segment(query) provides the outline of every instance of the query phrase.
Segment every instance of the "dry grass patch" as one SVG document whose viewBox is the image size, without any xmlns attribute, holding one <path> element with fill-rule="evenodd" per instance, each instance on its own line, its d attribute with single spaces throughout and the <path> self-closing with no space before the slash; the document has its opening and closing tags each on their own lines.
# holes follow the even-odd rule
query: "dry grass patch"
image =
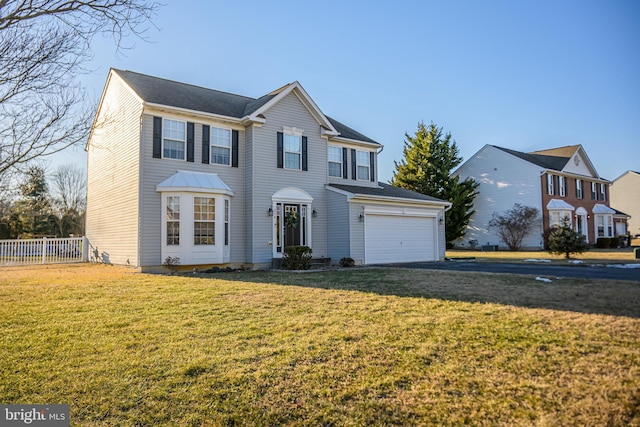
<svg viewBox="0 0 640 427">
<path fill-rule="evenodd" d="M 572 279 L 543 285 L 527 277 L 416 270 L 370 269 L 304 274 L 261 272 L 221 274 L 197 277 L 145 275 L 102 265 L 3 270 L 0 279 L 0 401 L 7 403 L 70 403 L 73 425 L 459 425 L 464 423 L 498 425 L 640 425 L 640 285 L 628 282 L 590 282 Z M 567 303 L 553 306 L 555 299 L 569 298 L 571 287 L 600 297 L 587 298 L 573 308 Z"/>
<path fill-rule="evenodd" d="M 555 255 L 545 251 L 497 251 L 493 252 L 489 251 L 485 252 L 481 251 L 461 250 L 446 250 L 446 256 L 452 258 L 460 258 L 473 257 L 481 260 L 485 259 L 489 261 L 521 261 L 527 259 L 545 259 L 557 263 L 568 263 L 563 254 Z M 579 254 L 572 254 L 571 259 L 600 264 L 605 263 L 640 263 L 640 260 L 636 259 L 632 248 L 608 250 L 595 249 Z"/>
</svg>

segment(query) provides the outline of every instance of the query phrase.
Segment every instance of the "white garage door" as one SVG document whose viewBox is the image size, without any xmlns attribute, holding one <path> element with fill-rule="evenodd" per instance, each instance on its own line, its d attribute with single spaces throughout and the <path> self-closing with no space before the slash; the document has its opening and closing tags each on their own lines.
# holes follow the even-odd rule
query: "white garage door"
<svg viewBox="0 0 640 427">
<path fill-rule="evenodd" d="M 365 264 L 400 262 L 429 261 L 437 260 L 435 228 L 435 218 L 367 214 L 365 220 Z"/>
</svg>

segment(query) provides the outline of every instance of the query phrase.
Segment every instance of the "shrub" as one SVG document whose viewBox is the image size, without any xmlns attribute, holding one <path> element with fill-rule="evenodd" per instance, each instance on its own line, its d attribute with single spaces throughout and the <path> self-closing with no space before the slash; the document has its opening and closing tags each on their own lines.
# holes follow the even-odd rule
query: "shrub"
<svg viewBox="0 0 640 427">
<path fill-rule="evenodd" d="M 312 249 L 307 246 L 287 246 L 284 251 L 282 261 L 282 268 L 289 270 L 307 270 L 311 268 Z"/>
<path fill-rule="evenodd" d="M 342 267 L 348 268 L 353 267 L 355 266 L 355 262 L 352 258 L 348 257 L 347 257 L 340 259 L 339 264 Z"/>
<path fill-rule="evenodd" d="M 180 264 L 180 258 L 178 257 L 172 257 L 168 256 L 164 261 L 163 265 L 169 268 L 172 274 L 176 273 Z"/>
</svg>

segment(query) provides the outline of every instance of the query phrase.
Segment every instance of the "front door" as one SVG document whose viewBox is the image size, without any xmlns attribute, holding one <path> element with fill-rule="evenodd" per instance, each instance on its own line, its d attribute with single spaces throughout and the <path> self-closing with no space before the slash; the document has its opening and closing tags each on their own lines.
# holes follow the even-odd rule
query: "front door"
<svg viewBox="0 0 640 427">
<path fill-rule="evenodd" d="M 585 236 L 585 240 L 586 240 L 588 244 L 587 218 L 586 215 L 578 214 L 576 218 L 576 231 L 580 234 Z"/>
<path fill-rule="evenodd" d="M 285 247 L 294 245 L 298 247 L 301 243 L 301 224 L 300 205 L 296 204 L 284 204 L 284 245 Z"/>
</svg>

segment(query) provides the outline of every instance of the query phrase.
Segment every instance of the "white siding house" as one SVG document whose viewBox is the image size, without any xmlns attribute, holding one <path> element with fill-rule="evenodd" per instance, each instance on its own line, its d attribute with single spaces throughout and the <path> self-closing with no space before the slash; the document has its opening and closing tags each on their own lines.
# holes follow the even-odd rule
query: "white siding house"
<svg viewBox="0 0 640 427">
<path fill-rule="evenodd" d="M 263 267 L 277 264 L 287 245 L 305 245 L 312 248 L 314 257 L 337 262 L 344 257 L 351 257 L 358 263 L 373 263 L 438 260 L 444 258 L 444 210 L 451 206 L 448 202 L 379 183 L 377 179 L 377 156 L 382 147 L 379 143 L 325 115 L 298 82 L 293 82 L 259 98 L 252 98 L 190 85 L 132 72 L 114 69 L 110 71 L 87 146 L 88 164 L 87 236 L 96 253 L 106 262 L 129 265 L 142 269 L 157 269 L 169 257 L 179 258 L 182 265 Z"/>
<path fill-rule="evenodd" d="M 505 246 L 500 240 L 496 229 L 489 226 L 493 216 L 503 214 L 517 203 L 526 206 L 537 208 L 540 214 L 532 232 L 523 240 L 522 249 L 544 249 L 544 233 L 551 228 L 558 226 L 566 216 L 574 229 L 584 235 L 587 243 L 594 244 L 601 238 L 609 239 L 615 237 L 614 221 L 626 222 L 626 216 L 610 207 L 609 192 L 610 182 L 600 177 L 581 144 L 525 153 L 501 147 L 486 145 L 459 167 L 452 175 L 459 176 L 461 180 L 471 178 L 480 184 L 474 203 L 474 213 L 467 228 L 465 236 L 454 243 L 459 247 L 492 245 Z"/>
</svg>

